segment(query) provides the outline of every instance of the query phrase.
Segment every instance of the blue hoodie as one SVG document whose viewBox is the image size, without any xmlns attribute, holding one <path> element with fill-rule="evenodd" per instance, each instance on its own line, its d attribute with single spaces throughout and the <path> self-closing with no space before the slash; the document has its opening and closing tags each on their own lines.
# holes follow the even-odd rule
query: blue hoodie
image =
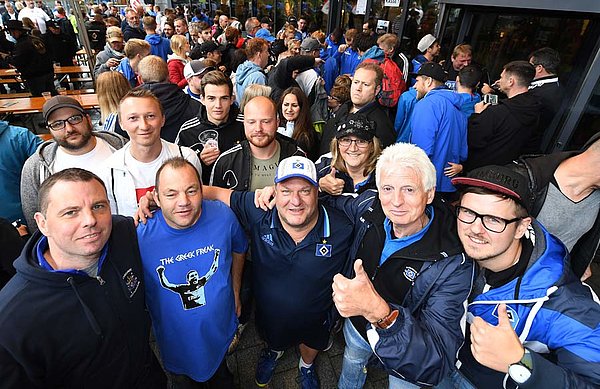
<svg viewBox="0 0 600 389">
<path fill-rule="evenodd" d="M 360 62 L 362 62 L 367 59 L 373 59 L 379 62 L 383 61 L 385 58 L 385 54 L 383 50 L 377 46 L 373 46 L 368 50 L 366 51 L 364 55 L 360 58 Z"/>
<path fill-rule="evenodd" d="M 461 163 L 467 159 L 467 116 L 460 111 L 462 104 L 462 98 L 456 93 L 447 89 L 444 85 L 430 91 L 419 101 L 415 105 L 411 121 L 412 132 L 411 142 L 424 150 L 430 158 L 436 169 L 436 191 L 445 192 L 453 192 L 457 189 L 451 184 L 450 177 L 445 176 L 444 169 L 449 166 L 447 162 Z"/>
<path fill-rule="evenodd" d="M 351 48 L 347 48 L 341 55 L 340 62 L 340 75 L 346 74 L 352 76 L 361 59 L 360 58 L 357 51 Z"/>
<path fill-rule="evenodd" d="M 244 92 L 246 88 L 250 85 L 254 84 L 267 85 L 267 79 L 265 74 L 262 69 L 257 65 L 249 60 L 247 60 L 239 66 L 236 72 L 236 99 L 239 106 Z"/>
<path fill-rule="evenodd" d="M 474 105 L 481 101 L 481 99 L 480 95 L 476 93 L 477 94 L 472 95 L 468 93 L 459 93 L 457 92 L 462 99 L 462 103 L 461 110 L 467 117 L 467 118 L 471 116 L 474 112 Z"/>
<path fill-rule="evenodd" d="M 0 215 L 12 222 L 20 218 L 25 225 L 25 219 L 22 212 L 20 192 L 21 171 L 25 162 L 36 150 L 38 145 L 42 142 L 41 138 L 35 135 L 26 128 L 9 125 L 7 121 L 0 121 L 0 199 L 2 199 L 0 206 Z"/>
<path fill-rule="evenodd" d="M 410 141 L 411 135 L 411 119 L 414 107 L 417 102 L 417 93 L 415 88 L 411 87 L 406 92 L 402 93 L 398 102 L 396 116 L 394 124 L 394 128 L 397 134 L 396 143 L 406 143 Z"/>
<path fill-rule="evenodd" d="M 145 39 L 151 46 L 151 54 L 161 57 L 166 62 L 168 58 L 166 57 L 170 54 L 172 54 L 172 52 L 169 39 L 164 38 L 157 34 L 153 34 L 151 35 L 146 35 Z"/>
<path fill-rule="evenodd" d="M 132 88 L 136 87 L 138 83 L 137 76 L 130 65 L 129 59 L 128 58 L 124 58 L 119 64 L 116 70 L 117 71 L 123 74 L 128 81 Z"/>
</svg>

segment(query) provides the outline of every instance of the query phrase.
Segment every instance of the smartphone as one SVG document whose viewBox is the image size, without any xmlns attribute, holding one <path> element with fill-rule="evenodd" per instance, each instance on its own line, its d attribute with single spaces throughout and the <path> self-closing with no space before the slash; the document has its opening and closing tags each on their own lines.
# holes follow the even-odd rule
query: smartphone
<svg viewBox="0 0 600 389">
<path fill-rule="evenodd" d="M 487 94 L 483 96 L 483 100 L 485 104 L 489 104 L 496 105 L 498 104 L 498 96 L 494 94 Z"/>
</svg>

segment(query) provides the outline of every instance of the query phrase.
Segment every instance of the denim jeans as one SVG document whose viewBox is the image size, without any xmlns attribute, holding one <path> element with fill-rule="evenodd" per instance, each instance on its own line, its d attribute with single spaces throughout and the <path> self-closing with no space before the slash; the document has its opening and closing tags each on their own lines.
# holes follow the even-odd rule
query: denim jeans
<svg viewBox="0 0 600 389">
<path fill-rule="evenodd" d="M 472 385 L 470 381 L 465 378 L 459 371 L 455 370 L 437 385 L 433 388 L 438 389 L 476 389 L 476 387 Z"/>
<path fill-rule="evenodd" d="M 344 353 L 342 369 L 338 385 L 338 389 L 359 389 L 363 387 L 367 376 L 367 370 L 366 366 L 372 354 L 372 350 L 369 344 L 358 332 L 353 326 L 350 320 L 346 318 L 343 329 L 346 345 Z M 390 375 L 389 378 L 389 389 L 418 389 L 419 386 Z"/>
</svg>

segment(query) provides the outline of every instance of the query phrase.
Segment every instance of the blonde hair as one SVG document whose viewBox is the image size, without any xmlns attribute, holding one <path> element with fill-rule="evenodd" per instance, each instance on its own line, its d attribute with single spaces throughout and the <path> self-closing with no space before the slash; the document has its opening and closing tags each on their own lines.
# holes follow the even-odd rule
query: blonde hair
<svg viewBox="0 0 600 389">
<path fill-rule="evenodd" d="M 255 97 L 261 96 L 270 97 L 271 91 L 271 87 L 263 85 L 257 84 L 252 84 L 245 89 L 242 97 L 240 103 L 240 112 L 243 113 L 245 105 L 252 99 Z"/>
<path fill-rule="evenodd" d="M 112 72 L 104 72 L 99 75 L 96 81 L 96 90 L 101 113 L 101 118 L 104 123 L 109 114 L 113 113 L 118 111 L 119 103 L 121 99 L 131 88 L 129 83 L 125 77 L 120 73 L 111 71 Z"/>
<path fill-rule="evenodd" d="M 171 41 L 170 46 L 174 54 L 175 54 L 183 58 L 186 58 L 187 56 L 184 50 L 185 44 L 189 42 L 188 41 L 186 37 L 182 35 L 175 35 L 171 37 Z"/>
<path fill-rule="evenodd" d="M 151 46 L 147 41 L 135 38 L 130 38 L 125 45 L 124 52 L 126 56 L 130 60 L 134 58 L 138 55 L 143 55 L 141 54 L 148 55 L 151 50 Z"/>
</svg>

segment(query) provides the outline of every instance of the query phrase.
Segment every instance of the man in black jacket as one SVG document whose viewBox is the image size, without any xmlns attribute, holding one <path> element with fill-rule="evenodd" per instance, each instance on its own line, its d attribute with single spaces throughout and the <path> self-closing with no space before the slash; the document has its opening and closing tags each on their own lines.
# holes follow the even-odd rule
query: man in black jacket
<svg viewBox="0 0 600 389">
<path fill-rule="evenodd" d="M 166 62 L 157 56 L 151 55 L 142 59 L 138 65 L 139 75 L 144 83 L 139 87 L 151 91 L 160 101 L 163 107 L 165 116 L 165 124 L 162 128 L 161 133 L 161 138 L 173 143 L 183 123 L 197 116 L 202 108 L 201 103 L 193 99 L 182 91 L 177 85 L 170 83 L 168 79 L 168 70 Z"/>
<path fill-rule="evenodd" d="M 320 155 L 327 154 L 330 150 L 330 144 L 335 135 L 338 123 L 350 113 L 358 113 L 362 114 L 375 123 L 375 129 L 376 135 L 384 148 L 394 143 L 396 138 L 394 127 L 389 117 L 386 109 L 377 102 L 377 96 L 381 90 L 381 86 L 384 75 L 382 69 L 376 63 L 367 63 L 363 62 L 357 66 L 351 87 L 351 101 L 341 106 L 334 117 L 328 120 L 323 131 L 320 148 Z"/>
<path fill-rule="evenodd" d="M 34 234 L 15 263 L 17 273 L 0 292 L 0 381 L 4 387 L 121 388 L 165 388 L 165 377 L 149 345 L 150 318 L 145 309 L 143 274 L 134 225 L 131 219 L 111 215 L 106 189 L 100 179 L 92 173 L 82 169 L 72 168 L 56 173 L 44 182 L 40 190 L 40 208 L 35 217 L 40 231 Z"/>
<path fill-rule="evenodd" d="M 206 107 L 198 116 L 183 123 L 175 140 L 176 144 L 189 147 L 196 151 L 202 163 L 202 183 L 208 184 L 212 167 L 222 151 L 228 150 L 245 139 L 243 124 L 236 120 L 238 109 L 232 105 L 233 99 L 232 93 L 233 87 L 229 77 L 219 70 L 213 70 L 202 76 L 200 101 Z"/>
<path fill-rule="evenodd" d="M 128 8 L 126 11 L 126 22 L 123 28 L 123 34 L 125 42 L 132 38 L 145 39 L 146 35 L 140 24 L 140 17 L 138 13 L 134 9 Z"/>
<path fill-rule="evenodd" d="M 514 61 L 505 65 L 497 84 L 503 93 L 507 94 L 507 99 L 499 101 L 497 105 L 486 104 L 482 102 L 475 105 L 474 112 L 469 119 L 467 132 L 468 148 L 468 158 L 464 165 L 467 171 L 487 165 L 503 165 L 509 163 L 523 154 L 525 150 L 537 149 L 533 137 L 535 129 L 538 125 L 541 105 L 537 98 L 528 92 L 528 88 L 534 76 L 535 71 L 532 65 L 525 61 Z"/>
<path fill-rule="evenodd" d="M 41 96 L 43 91 L 50 91 L 53 95 L 57 94 L 54 84 L 54 73 L 52 59 L 43 41 L 39 38 L 30 36 L 27 28 L 23 26 L 22 22 L 17 20 L 9 20 L 5 26 L 9 31 L 12 37 L 16 39 L 16 43 L 12 55 L 8 57 L 8 62 L 17 68 L 24 80 L 32 96 Z"/>
</svg>

